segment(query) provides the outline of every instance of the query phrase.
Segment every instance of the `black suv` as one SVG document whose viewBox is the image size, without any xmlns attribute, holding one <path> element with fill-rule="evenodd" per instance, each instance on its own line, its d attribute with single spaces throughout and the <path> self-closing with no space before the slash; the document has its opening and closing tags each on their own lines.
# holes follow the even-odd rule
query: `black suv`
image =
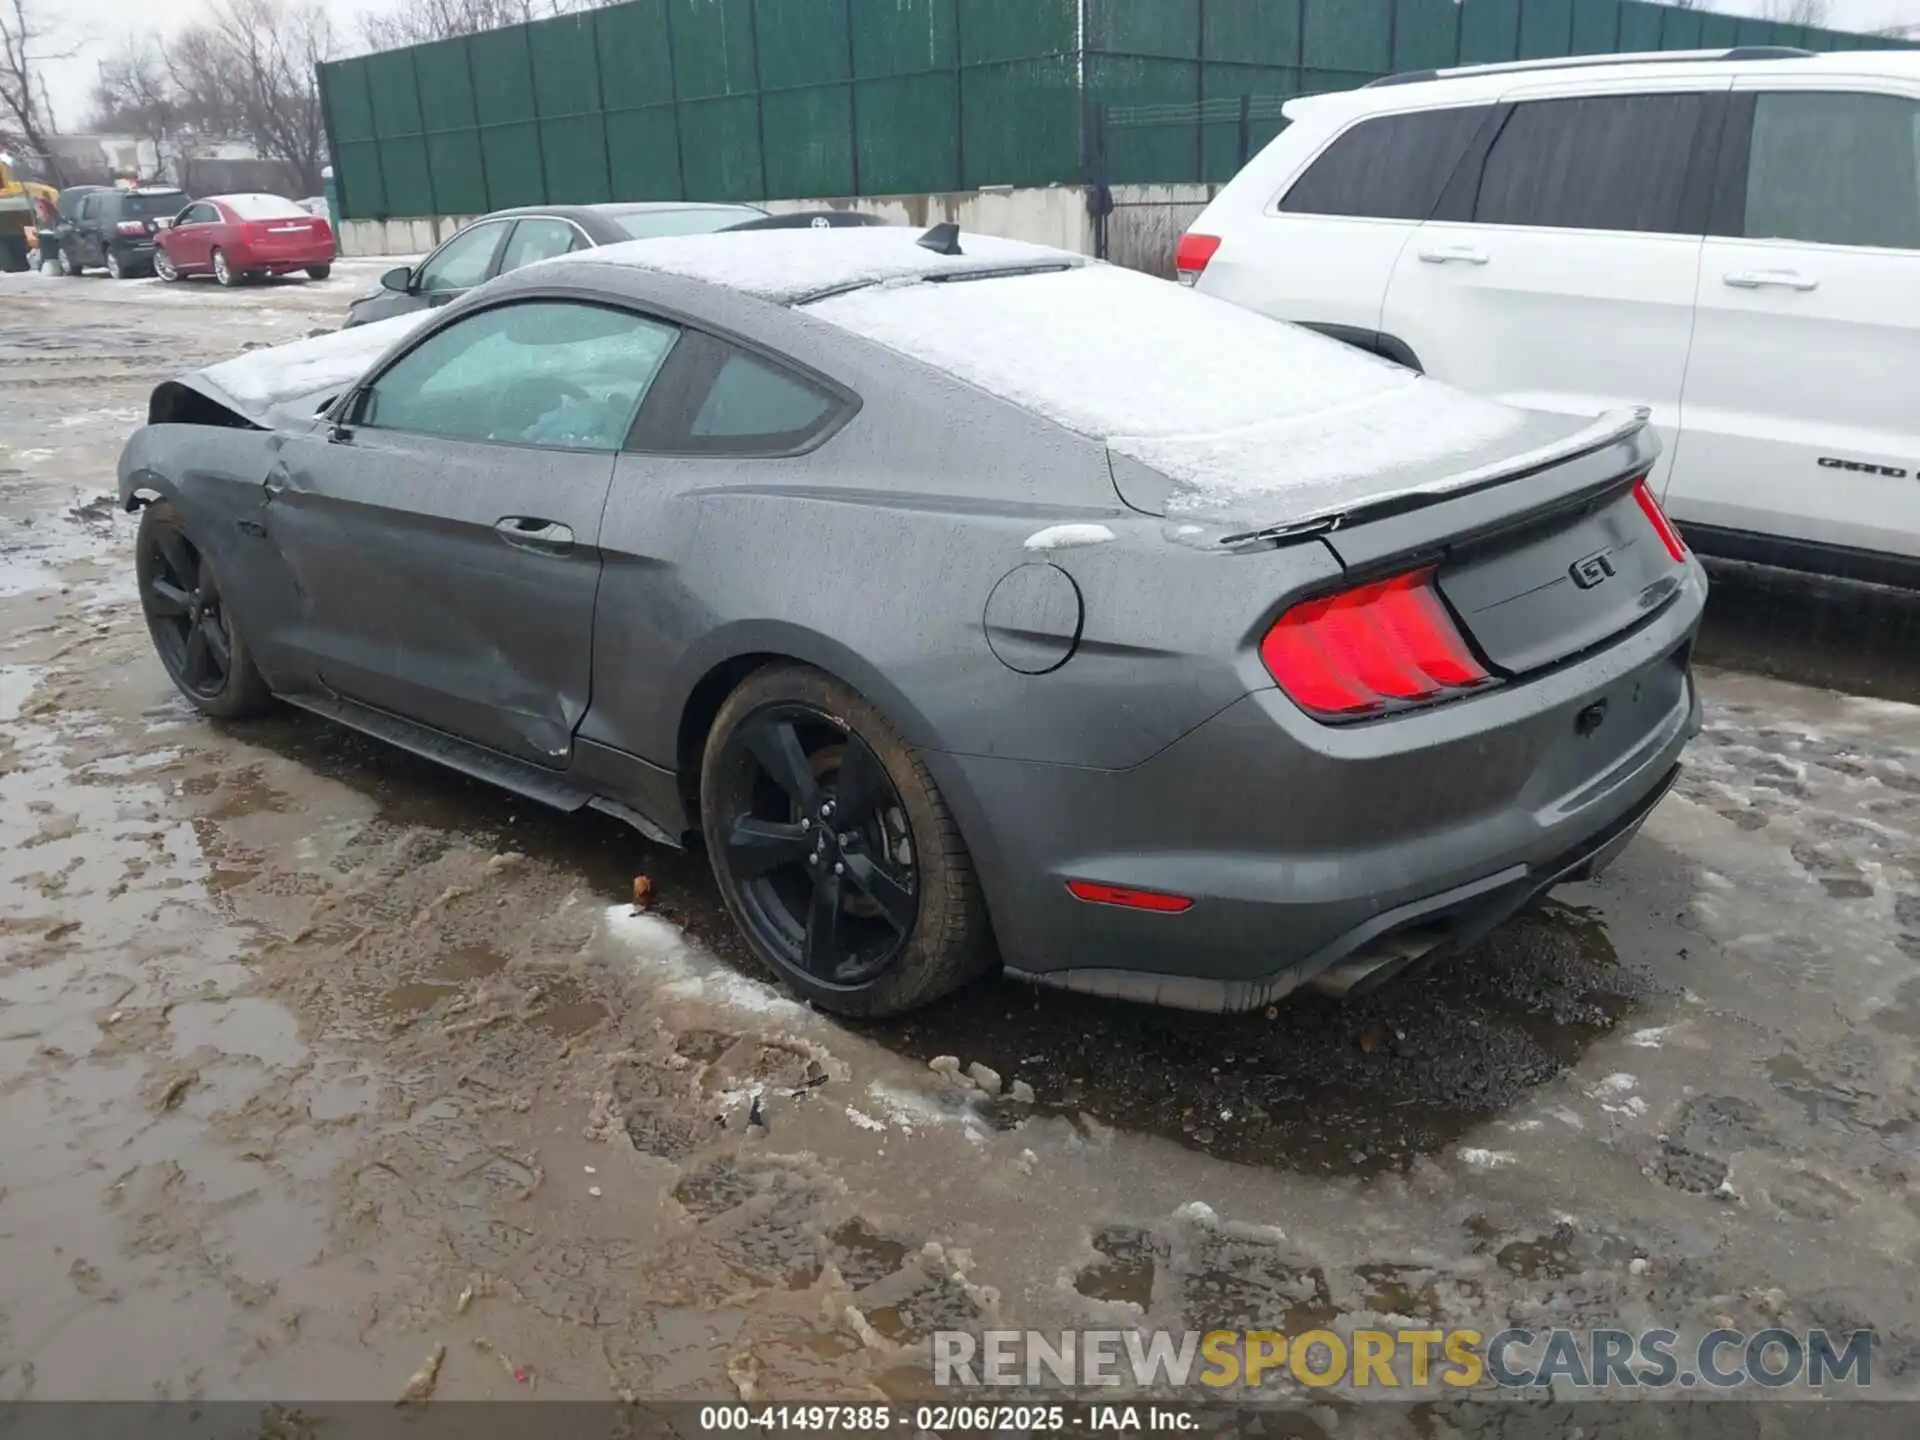
<svg viewBox="0 0 1920 1440">
<path fill-rule="evenodd" d="M 63 198 L 63 222 L 59 239 L 58 265 L 63 274 L 78 275 L 90 267 L 103 267 L 112 278 L 119 279 L 151 272 L 159 222 L 177 214 L 191 199 L 183 190 L 171 187 L 141 187 L 130 189 L 102 189 L 82 196 L 70 214 Z"/>
</svg>

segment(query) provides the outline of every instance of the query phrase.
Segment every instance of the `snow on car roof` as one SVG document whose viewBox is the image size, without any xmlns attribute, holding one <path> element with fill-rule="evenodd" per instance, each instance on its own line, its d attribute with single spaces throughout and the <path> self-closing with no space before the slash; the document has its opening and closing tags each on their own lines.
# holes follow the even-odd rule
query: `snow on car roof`
<svg viewBox="0 0 1920 1440">
<path fill-rule="evenodd" d="M 830 296 L 805 306 L 807 313 L 953 374 L 1160 470 L 1180 486 L 1167 513 L 1225 523 L 1266 524 L 1379 495 L 1386 474 L 1440 461 L 1476 459 L 1529 426 L 1528 413 L 1466 394 L 1325 337 L 1151 277 L 1102 263 L 1067 272 L 988 278 L 957 284 L 878 286 Z"/>
<path fill-rule="evenodd" d="M 944 255 L 916 243 L 922 232 L 908 227 L 857 227 L 774 229 L 640 240 L 604 246 L 543 262 L 549 264 L 614 264 L 641 267 L 731 288 L 762 299 L 787 304 L 842 287 L 1010 266 L 1035 265 L 1079 266 L 1087 263 L 1084 256 L 1048 247 L 989 236 L 962 233 L 962 255 Z"/>
</svg>

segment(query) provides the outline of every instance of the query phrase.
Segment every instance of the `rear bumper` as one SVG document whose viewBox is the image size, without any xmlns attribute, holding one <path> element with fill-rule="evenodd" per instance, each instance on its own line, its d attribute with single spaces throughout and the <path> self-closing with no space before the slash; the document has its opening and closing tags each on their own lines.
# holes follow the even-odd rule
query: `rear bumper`
<svg viewBox="0 0 1920 1440">
<path fill-rule="evenodd" d="M 232 259 L 237 269 L 282 273 L 331 264 L 335 258 L 333 245 L 319 246 L 295 250 L 264 250 L 248 247 L 235 247 Z"/>
<path fill-rule="evenodd" d="M 1470 944 L 1558 882 L 1597 870 L 1623 848 L 1673 781 L 1682 749 L 1701 726 L 1701 703 L 1686 666 L 1706 589 L 1696 563 L 1681 594 L 1647 623 L 1610 648 L 1528 681 L 1427 712 L 1362 726 L 1331 728 L 1308 721 L 1276 690 L 1249 695 L 1141 765 L 1119 772 L 935 753 L 925 756 L 970 840 L 1007 968 L 1041 983 L 1191 1009 L 1228 1012 L 1256 1007 L 1387 945 Z M 1080 902 L 1065 890 L 1072 878 L 1192 896 L 1192 908 L 1169 915 Z M 1605 709 L 1598 728 L 1582 729 L 1597 706 Z"/>
</svg>

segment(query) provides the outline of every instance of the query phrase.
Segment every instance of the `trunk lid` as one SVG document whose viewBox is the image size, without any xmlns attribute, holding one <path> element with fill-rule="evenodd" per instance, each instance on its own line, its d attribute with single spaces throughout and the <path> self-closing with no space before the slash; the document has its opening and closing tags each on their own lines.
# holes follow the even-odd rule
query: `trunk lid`
<svg viewBox="0 0 1920 1440">
<path fill-rule="evenodd" d="M 1638 423 L 1597 446 L 1448 492 L 1431 493 L 1421 502 L 1377 514 L 1357 511 L 1321 538 L 1352 575 L 1367 575 L 1415 564 L 1434 564 L 1436 587 L 1467 637 L 1493 668 L 1515 676 L 1560 662 L 1601 645 L 1661 608 L 1681 588 L 1686 562 L 1673 556 L 1639 493 L 1639 483 L 1658 454 L 1657 439 Z"/>
<path fill-rule="evenodd" d="M 260 258 L 311 254 L 331 241 L 330 231 L 325 222 L 315 217 L 289 218 L 246 221 L 242 228 L 247 247 Z"/>
</svg>

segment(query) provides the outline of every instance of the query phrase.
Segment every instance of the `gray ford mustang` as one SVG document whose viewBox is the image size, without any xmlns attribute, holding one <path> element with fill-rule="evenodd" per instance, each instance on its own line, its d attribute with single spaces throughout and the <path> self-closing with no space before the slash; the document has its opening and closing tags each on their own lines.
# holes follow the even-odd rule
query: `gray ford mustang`
<svg viewBox="0 0 1920 1440">
<path fill-rule="evenodd" d="M 1575 420 L 1480 401 L 1324 338 L 1078 255 L 939 229 L 751 233 L 633 242 L 532 265 L 437 310 L 242 356 L 159 386 L 119 465 L 122 503 L 139 511 L 138 586 L 161 662 L 192 705 L 225 718 L 285 700 L 562 809 L 602 808 L 666 845 L 703 835 L 724 900 L 755 952 L 810 1000 L 843 1014 L 890 1015 L 932 1001 L 998 963 L 1037 982 L 1195 1009 L 1244 1010 L 1310 982 L 1339 993 L 1469 943 L 1556 883 L 1594 873 L 1623 847 L 1667 788 L 1701 713 L 1688 665 L 1706 580 L 1647 489 L 1657 446 L 1639 411 Z"/>
</svg>

